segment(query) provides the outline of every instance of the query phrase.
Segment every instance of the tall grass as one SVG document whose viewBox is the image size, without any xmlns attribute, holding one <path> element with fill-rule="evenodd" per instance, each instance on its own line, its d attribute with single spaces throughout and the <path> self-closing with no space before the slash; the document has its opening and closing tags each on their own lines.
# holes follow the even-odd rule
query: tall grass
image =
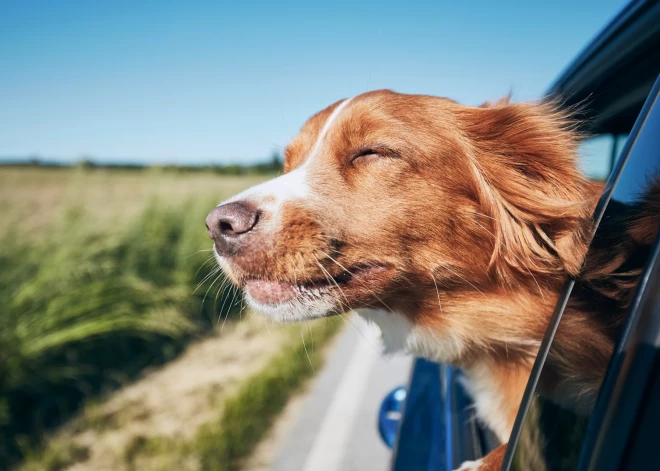
<svg viewBox="0 0 660 471">
<path fill-rule="evenodd" d="M 210 246 L 203 225 L 204 216 L 218 199 L 195 198 L 168 205 L 160 199 L 151 200 L 140 214 L 119 228 L 96 226 L 88 211 L 74 206 L 53 224 L 41 228 L 37 235 L 6 228 L 0 236 L 0 469 L 7 467 L 40 439 L 46 430 L 59 424 L 78 409 L 84 399 L 119 386 L 139 374 L 145 367 L 165 362 L 175 356 L 193 338 L 216 325 L 219 306 L 226 302 L 225 311 L 229 310 L 232 299 L 226 289 L 215 296 L 219 281 L 211 288 L 213 278 L 204 280 L 212 265 L 199 269 L 211 253 L 199 251 Z M 203 298 L 210 287 L 212 292 L 203 304 Z"/>
<path fill-rule="evenodd" d="M 259 442 L 268 432 L 275 419 L 284 407 L 292 394 L 299 390 L 307 380 L 323 365 L 324 359 L 323 347 L 343 324 L 336 318 L 315 322 L 310 329 L 310 337 L 314 339 L 317 347 L 309 350 L 303 338 L 298 338 L 284 348 L 282 352 L 272 359 L 264 369 L 247 380 L 237 392 L 226 400 L 219 418 L 202 427 L 190 446 L 201 465 L 201 469 L 211 471 L 240 471 L 243 460 L 252 452 Z"/>
</svg>

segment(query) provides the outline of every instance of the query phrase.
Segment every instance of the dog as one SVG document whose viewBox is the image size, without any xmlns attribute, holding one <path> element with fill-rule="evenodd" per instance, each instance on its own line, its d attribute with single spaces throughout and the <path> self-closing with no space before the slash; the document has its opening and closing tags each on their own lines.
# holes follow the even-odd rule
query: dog
<svg viewBox="0 0 660 471">
<path fill-rule="evenodd" d="M 580 136 L 574 119 L 554 102 L 512 103 L 507 99 L 473 108 L 445 98 L 380 90 L 338 101 L 310 118 L 286 149 L 283 175 L 242 192 L 212 210 L 206 220 L 217 261 L 234 284 L 243 289 L 248 305 L 269 318 L 284 322 L 321 318 L 352 310 L 381 328 L 385 350 L 406 352 L 462 368 L 479 417 L 505 445 L 513 425 L 530 370 L 565 279 L 579 276 L 593 231 L 591 216 L 603 186 L 590 180 L 579 170 L 577 152 Z M 556 370 L 566 381 L 553 383 L 549 396 L 574 389 L 588 390 L 602 378 L 614 343 L 597 319 L 571 304 L 574 331 L 566 333 Z M 561 358 L 581 359 L 593 365 L 595 350 L 605 361 L 592 370 L 592 378 L 581 378 Z M 467 464 L 462 469 L 498 469 L 504 452 L 503 445 L 479 462 Z M 577 408 L 590 408 L 598 388 L 592 395 L 582 395 Z"/>
</svg>

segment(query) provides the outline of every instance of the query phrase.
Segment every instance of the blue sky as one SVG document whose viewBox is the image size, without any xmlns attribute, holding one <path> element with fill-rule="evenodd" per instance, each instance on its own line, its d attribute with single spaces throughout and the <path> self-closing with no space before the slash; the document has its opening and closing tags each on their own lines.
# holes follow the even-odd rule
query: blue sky
<svg viewBox="0 0 660 471">
<path fill-rule="evenodd" d="M 38 155 L 72 161 L 89 154 L 99 160 L 194 163 L 211 162 L 254 162 L 285 146 L 310 115 L 339 99 L 378 88 L 446 96 L 470 105 L 512 93 L 517 100 L 538 98 L 575 55 L 626 3 L 618 0 L 531 2 L 491 1 L 423 1 L 331 2 L 295 1 L 133 2 L 0 0 L 0 156 Z"/>
</svg>

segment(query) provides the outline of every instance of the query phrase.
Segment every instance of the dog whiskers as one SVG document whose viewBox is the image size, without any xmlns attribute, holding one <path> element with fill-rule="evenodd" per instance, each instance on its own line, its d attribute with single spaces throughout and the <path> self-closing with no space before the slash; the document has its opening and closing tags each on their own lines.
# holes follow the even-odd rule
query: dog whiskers
<svg viewBox="0 0 660 471">
<path fill-rule="evenodd" d="M 196 255 L 203 252 L 210 252 L 214 250 L 212 249 L 200 249 L 188 255 L 182 257 L 185 259 L 187 259 Z"/>
<path fill-rule="evenodd" d="M 222 278 L 223 274 L 220 272 L 218 275 L 212 282 L 207 289 L 203 298 L 202 301 L 200 308 L 200 312 L 203 307 L 205 300 L 208 295 L 209 292 L 216 282 L 220 280 Z"/>
<path fill-rule="evenodd" d="M 217 303 L 219 295 L 223 292 L 225 292 L 226 286 L 230 283 L 228 279 L 225 278 L 221 284 L 219 285 L 214 301 L 213 311 L 217 311 Z"/>
<path fill-rule="evenodd" d="M 322 265 L 317 259 L 316 262 L 320 269 L 323 273 L 327 281 L 334 284 L 346 302 L 346 306 L 350 309 L 350 304 L 345 294 L 339 285 L 330 274 Z M 340 300 L 340 307 L 343 311 L 344 309 L 343 303 Z"/>
<path fill-rule="evenodd" d="M 315 371 L 315 370 L 308 352 L 306 346 L 305 340 L 304 337 L 302 323 L 300 326 L 300 333 L 304 350 L 311 368 L 314 373 Z"/>
<path fill-rule="evenodd" d="M 361 281 L 360 284 L 375 297 L 380 302 L 389 310 L 392 311 L 392 310 L 377 294 L 373 289 L 369 288 L 365 281 Z M 338 266 L 343 270 L 352 276 L 355 275 L 347 269 L 324 251 L 321 249 L 321 253 L 330 260 Z"/>
<path fill-rule="evenodd" d="M 220 267 L 216 267 L 210 272 L 198 283 L 196 287 L 191 294 L 195 294 L 196 291 L 209 279 L 216 274 L 221 270 Z"/>
<path fill-rule="evenodd" d="M 311 345 L 312 355 L 314 352 L 314 346 L 313 331 L 310 323 L 307 323 L 308 332 L 309 332 L 311 340 Z"/>
<path fill-rule="evenodd" d="M 225 322 L 228 317 L 231 309 L 231 305 L 234 301 L 236 294 L 237 289 L 232 285 L 230 289 L 232 293 L 232 300 L 229 305 L 229 308 L 225 316 Z M 218 321 L 219 323 L 220 318 L 222 318 L 224 307 L 226 303 L 229 298 L 228 294 L 224 299 L 221 307 L 220 310 Z"/>
<path fill-rule="evenodd" d="M 198 274 L 199 274 L 200 270 L 210 262 L 215 260 L 214 256 L 212 255 L 203 262 L 197 270 L 194 275 L 195 278 Z M 216 266 L 216 267 L 214 270 L 218 268 L 220 268 Z"/>
</svg>

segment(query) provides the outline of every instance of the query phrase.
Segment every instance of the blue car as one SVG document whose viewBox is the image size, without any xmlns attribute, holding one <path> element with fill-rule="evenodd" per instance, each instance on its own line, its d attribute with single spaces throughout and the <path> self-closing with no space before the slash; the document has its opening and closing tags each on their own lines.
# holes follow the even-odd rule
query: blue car
<svg viewBox="0 0 660 471">
<path fill-rule="evenodd" d="M 579 278 L 567 280 L 548 327 L 527 386 L 501 468 L 505 470 L 660 470 L 660 395 L 660 242 L 656 240 L 648 250 L 638 255 L 644 268 L 626 316 L 625 325 L 613 354 L 595 406 L 590 414 L 583 416 L 545 399 L 537 391 L 537 385 L 545 379 L 544 362 L 552 348 L 555 334 L 562 329 L 562 313 L 571 297 L 579 295 Z M 559 97 L 567 108 L 579 104 L 586 120 L 590 137 L 584 144 L 593 154 L 588 168 L 591 178 L 606 180 L 605 189 L 593 216 L 598 228 L 590 250 L 607 243 L 618 229 L 613 220 L 637 201 L 649 183 L 660 179 L 660 1 L 637 1 L 630 4 L 587 46 L 550 89 L 547 95 Z M 393 390 L 382 402 L 378 428 L 384 441 L 394 449 L 391 467 L 393 471 L 440 471 L 457 469 L 463 461 L 479 459 L 499 445 L 497 439 L 474 418 L 469 397 L 463 387 L 460 370 L 419 358 L 415 361 L 408 386 Z"/>
</svg>

